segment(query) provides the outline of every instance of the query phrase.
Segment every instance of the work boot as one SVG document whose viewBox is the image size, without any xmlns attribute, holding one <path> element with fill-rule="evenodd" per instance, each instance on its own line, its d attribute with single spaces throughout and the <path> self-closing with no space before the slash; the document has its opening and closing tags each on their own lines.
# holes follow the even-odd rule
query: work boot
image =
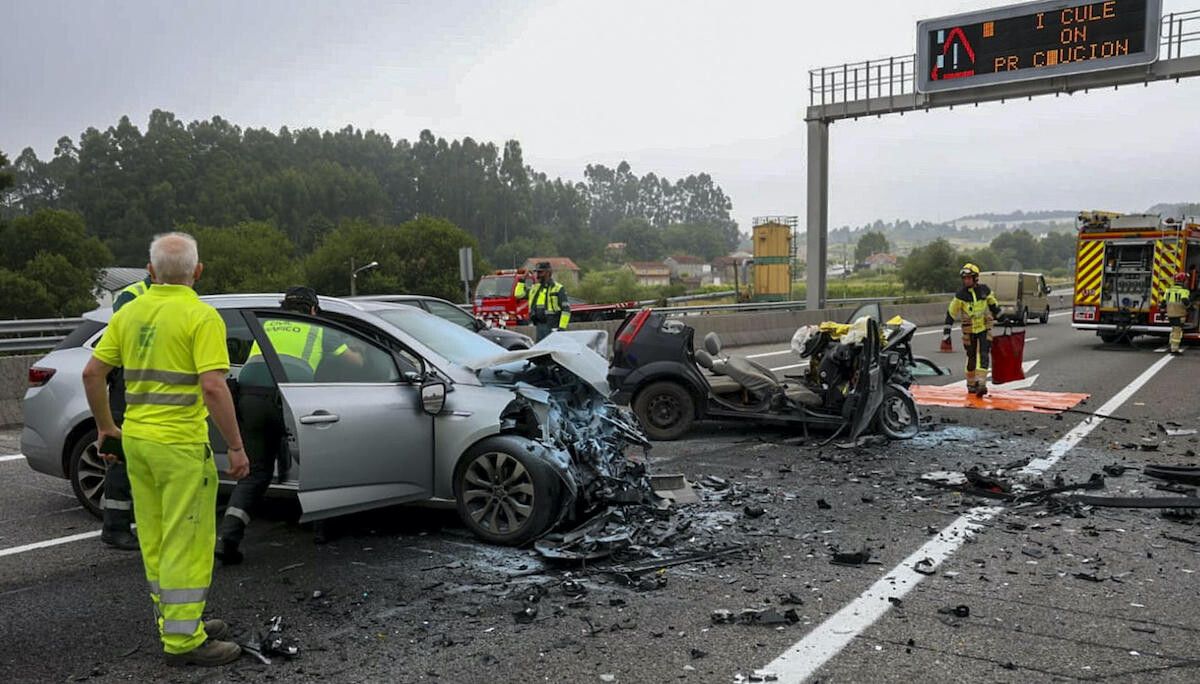
<svg viewBox="0 0 1200 684">
<path fill-rule="evenodd" d="M 102 531 L 101 540 L 106 545 L 116 549 L 130 551 L 137 551 L 140 549 L 137 537 L 130 529 L 120 530 L 108 530 L 106 529 Z"/>
<path fill-rule="evenodd" d="M 244 555 L 239 549 L 239 543 L 228 540 L 219 540 L 215 548 L 214 555 L 217 559 L 222 561 L 223 565 L 236 565 L 241 563 L 244 559 Z"/>
<path fill-rule="evenodd" d="M 168 665 L 175 666 L 195 665 L 205 667 L 221 666 L 237 660 L 241 654 L 241 648 L 234 642 L 216 640 L 209 638 L 200 646 L 188 652 L 177 654 L 165 654 L 165 659 Z"/>
<path fill-rule="evenodd" d="M 978 382 L 976 388 L 975 393 L 977 397 L 982 398 L 988 393 L 987 385 L 985 379 Z"/>
<path fill-rule="evenodd" d="M 226 641 L 230 638 L 232 631 L 228 624 L 221 620 L 217 619 L 212 619 L 203 621 L 203 623 L 208 640 L 213 641 Z"/>
</svg>

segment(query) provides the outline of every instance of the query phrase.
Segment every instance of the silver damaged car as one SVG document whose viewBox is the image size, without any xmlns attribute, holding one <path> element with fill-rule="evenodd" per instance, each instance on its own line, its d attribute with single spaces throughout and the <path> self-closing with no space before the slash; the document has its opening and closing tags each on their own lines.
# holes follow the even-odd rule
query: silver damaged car
<svg viewBox="0 0 1200 684">
<path fill-rule="evenodd" d="M 633 416 L 608 401 L 603 332 L 558 332 L 531 349 L 509 352 L 468 330 L 408 305 L 323 298 L 321 316 L 314 318 L 278 309 L 279 295 L 222 295 L 203 298 L 225 319 L 231 363 L 230 384 L 234 392 L 253 343 L 260 344 L 287 428 L 286 454 L 277 464 L 272 489 L 297 495 L 306 521 L 403 503 L 431 502 L 455 505 L 465 525 L 477 536 L 494 544 L 521 545 L 639 492 L 624 492 L 624 483 L 639 491 L 646 478 L 643 463 L 627 458 L 630 448 L 648 445 Z M 86 322 L 31 370 L 21 447 L 32 469 L 69 480 L 81 503 L 98 516 L 105 471 L 93 448 L 96 434 L 79 377 L 112 312 L 105 309 L 86 314 Z M 325 336 L 360 352 L 356 355 L 326 354 L 315 371 L 299 372 L 288 357 L 276 354 L 263 330 L 264 321 L 301 320 L 323 328 Z M 209 431 L 219 468 L 225 466 L 225 445 L 214 427 Z M 350 357 L 362 357 L 359 364 L 345 362 Z"/>
</svg>

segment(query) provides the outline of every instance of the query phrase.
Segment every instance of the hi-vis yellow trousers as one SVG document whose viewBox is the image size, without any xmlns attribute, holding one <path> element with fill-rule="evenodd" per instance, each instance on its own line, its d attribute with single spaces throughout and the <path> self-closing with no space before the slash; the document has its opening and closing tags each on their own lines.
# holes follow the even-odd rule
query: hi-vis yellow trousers
<svg viewBox="0 0 1200 684">
<path fill-rule="evenodd" d="M 134 513 L 146 577 L 165 653 L 175 654 L 188 652 L 200 646 L 207 639 L 201 619 L 213 571 L 215 540 L 215 512 L 218 477 L 210 446 L 206 443 L 168 445 L 124 436 L 122 440 L 134 503 Z"/>
</svg>

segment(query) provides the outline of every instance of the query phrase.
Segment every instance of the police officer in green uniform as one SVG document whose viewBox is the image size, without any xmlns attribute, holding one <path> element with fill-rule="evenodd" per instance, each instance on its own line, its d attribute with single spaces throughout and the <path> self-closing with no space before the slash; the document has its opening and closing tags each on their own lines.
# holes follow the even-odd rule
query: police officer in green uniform
<svg viewBox="0 0 1200 684">
<path fill-rule="evenodd" d="M 275 473 L 275 466 L 286 453 L 282 406 L 277 387 L 268 370 L 259 347 L 256 342 L 251 349 L 246 363 L 238 375 L 237 390 L 237 405 L 242 434 L 250 460 L 250 474 L 235 485 L 218 530 L 219 540 L 214 554 L 227 565 L 240 563 L 244 557 L 239 548 L 250 519 L 249 511 L 262 499 Z M 289 382 L 311 382 L 323 359 L 332 356 L 355 365 L 361 365 L 363 357 L 345 345 L 330 339 L 325 328 L 301 321 L 281 319 L 262 319 L 263 329 L 278 355 Z M 295 286 L 287 290 L 281 304 L 283 310 L 314 316 L 319 314 L 319 300 L 316 292 L 309 287 Z"/>
<path fill-rule="evenodd" d="M 517 298 L 528 297 L 530 322 L 535 326 L 537 341 L 541 341 L 552 332 L 567 329 L 570 319 L 570 305 L 567 294 L 562 285 L 553 280 L 552 268 L 550 262 L 539 262 L 536 267 L 535 272 L 537 280 L 533 285 L 527 288 L 524 282 L 519 282 L 514 294 Z"/>
<path fill-rule="evenodd" d="M 131 527 L 133 520 L 133 502 L 126 464 L 122 460 L 108 464 L 101 503 L 103 519 L 101 541 L 108 546 L 122 550 L 139 551 L 138 541 Z M 115 368 L 108 377 L 110 408 L 117 424 L 122 422 L 126 406 L 124 374 L 122 368 Z M 133 283 L 122 290 L 113 302 L 114 314 L 122 307 L 148 291 L 153 281 L 148 275 L 144 280 Z"/>
</svg>

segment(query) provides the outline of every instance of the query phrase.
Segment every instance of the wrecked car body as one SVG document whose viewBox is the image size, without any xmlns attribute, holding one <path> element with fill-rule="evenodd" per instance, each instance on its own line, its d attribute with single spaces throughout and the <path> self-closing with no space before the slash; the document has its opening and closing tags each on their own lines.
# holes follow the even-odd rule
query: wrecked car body
<svg viewBox="0 0 1200 684">
<path fill-rule="evenodd" d="M 608 502 L 641 500 L 650 490 L 642 464 L 626 459 L 628 449 L 646 444 L 635 420 L 607 400 L 606 359 L 594 350 L 607 348 L 607 340 L 592 333 L 557 333 L 533 349 L 509 352 L 466 329 L 415 308 L 399 304 L 322 298 L 320 315 L 310 316 L 279 310 L 280 294 L 205 296 L 225 322 L 231 366 L 228 382 L 235 396 L 242 391 L 271 394 L 286 426 L 286 439 L 270 489 L 299 499 L 304 522 L 406 503 L 454 504 L 471 532 L 494 544 L 520 545 L 602 508 Z M 94 453 L 95 431 L 78 378 L 91 350 L 81 346 L 55 351 L 39 362 L 58 370 L 53 381 L 26 394 L 27 422 L 22 445 L 34 470 L 78 480 L 77 497 L 97 516 L 106 471 Z M 354 354 L 324 353 L 315 369 L 277 352 L 264 332 L 264 323 L 301 322 Z M 219 471 L 225 471 L 227 444 L 210 424 L 210 439 Z M 98 339 L 112 312 L 104 308 L 88 315 Z M 247 363 L 256 344 L 263 357 Z"/>
</svg>

